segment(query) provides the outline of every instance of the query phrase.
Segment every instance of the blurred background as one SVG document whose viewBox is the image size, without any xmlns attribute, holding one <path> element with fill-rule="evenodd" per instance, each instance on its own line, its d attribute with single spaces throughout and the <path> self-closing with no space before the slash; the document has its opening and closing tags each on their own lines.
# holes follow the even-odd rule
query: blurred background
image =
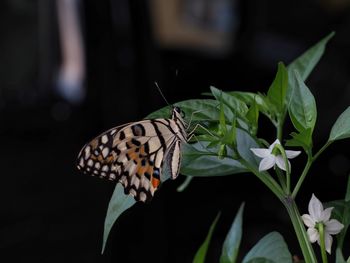
<svg viewBox="0 0 350 263">
<path fill-rule="evenodd" d="M 2 262 L 158 262 L 191 262 L 196 251 L 204 239 L 211 223 L 218 211 L 222 211 L 210 248 L 207 262 L 217 262 L 225 236 L 241 203 L 245 202 L 243 241 L 241 247 L 241 257 L 263 236 L 272 231 L 279 231 L 285 238 L 293 254 L 301 256 L 297 241 L 285 210 L 276 198 L 250 173 L 216 178 L 200 178 L 193 180 L 185 192 L 177 194 L 176 189 L 185 179 L 182 175 L 175 181 L 166 181 L 150 205 L 138 204 L 123 215 L 113 229 L 104 255 L 100 255 L 104 220 L 114 183 L 80 174 L 75 167 L 76 157 L 81 147 L 90 139 L 105 130 L 123 123 L 138 120 L 166 105 L 153 84 L 156 80 L 170 103 L 192 98 L 202 98 L 201 93 L 208 92 L 210 84 L 222 90 L 234 90 L 266 92 L 275 75 L 278 60 L 287 64 L 333 30 L 336 34 L 329 44 L 323 58 L 306 83 L 315 95 L 319 112 L 314 138 L 315 149 L 319 149 L 328 138 L 329 131 L 336 118 L 350 103 L 350 0 L 336 0 L 278 1 L 274 0 L 247 1 L 233 0 L 134 0 L 87 1 L 71 0 L 2 0 L 0 4 L 0 134 L 1 138 L 0 229 L 0 241 L 1 257 L 11 256 L 11 260 Z M 313 168 L 298 197 L 301 213 L 305 213 L 312 192 L 323 201 L 343 198 L 350 167 L 350 141 L 340 141 L 321 157 Z M 259 134 L 272 142 L 274 138 L 270 126 L 262 127 Z M 295 161 L 295 171 L 301 170 L 305 156 Z M 350 245 L 348 240 L 344 252 L 348 258 Z"/>
</svg>

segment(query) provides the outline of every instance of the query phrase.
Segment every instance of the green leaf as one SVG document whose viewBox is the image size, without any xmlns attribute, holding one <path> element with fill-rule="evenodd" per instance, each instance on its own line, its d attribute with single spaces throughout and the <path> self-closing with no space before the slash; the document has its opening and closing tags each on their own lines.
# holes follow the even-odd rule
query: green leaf
<svg viewBox="0 0 350 263">
<path fill-rule="evenodd" d="M 173 105 L 180 107 L 182 111 L 184 111 L 185 115 L 188 120 L 195 121 L 218 121 L 220 117 L 219 102 L 215 100 L 209 99 L 190 99 L 192 100 L 187 100 L 176 103 Z M 172 110 L 170 106 L 166 106 L 148 115 L 145 119 L 165 118 L 169 118 L 171 115 L 171 110 Z M 234 116 L 231 110 L 225 105 L 223 105 L 224 114 L 226 119 L 232 121 Z"/>
<path fill-rule="evenodd" d="M 234 154 L 230 147 L 227 148 L 227 155 L 225 158 L 219 159 L 217 154 L 219 150 L 220 145 L 215 145 L 207 141 L 202 141 L 192 144 L 185 144 L 183 148 L 183 154 L 181 172 L 182 174 L 190 176 L 220 176 L 241 173 L 249 171 L 236 160 L 233 158 Z M 259 147 L 255 141 L 248 133 L 241 129 L 237 128 L 236 130 L 237 150 L 241 156 L 253 166 L 258 167 L 260 159 L 254 155 L 250 149 Z M 208 148 L 209 145 L 213 146 L 212 148 Z"/>
<path fill-rule="evenodd" d="M 294 89 L 294 93 L 291 100 L 289 107 L 289 114 L 293 124 L 296 129 L 300 132 L 309 128 L 313 131 L 316 121 L 317 114 L 316 103 L 314 97 L 310 91 L 301 78 L 297 71 L 293 71 L 290 77 L 295 80 L 297 84 Z"/>
<path fill-rule="evenodd" d="M 242 203 L 236 215 L 232 225 L 228 233 L 224 242 L 220 259 L 220 263 L 232 263 L 236 262 L 236 260 L 239 250 L 239 248 L 242 236 L 242 221 L 243 215 L 244 203 Z"/>
<path fill-rule="evenodd" d="M 218 133 L 221 135 L 225 134 L 226 132 L 227 134 L 226 118 L 225 120 L 224 110 L 224 106 L 222 101 L 220 101 L 220 112 L 219 125 L 219 129 Z"/>
<path fill-rule="evenodd" d="M 338 118 L 334 124 L 331 130 L 330 135 L 328 141 L 333 141 L 348 138 L 350 137 L 350 107 L 348 107 Z"/>
<path fill-rule="evenodd" d="M 123 186 L 121 184 L 117 183 L 112 196 L 109 203 L 104 225 L 104 233 L 103 238 L 102 253 L 104 252 L 107 240 L 112 227 L 121 214 L 128 209 L 137 202 L 135 200 L 131 195 L 125 195 Z"/>
<path fill-rule="evenodd" d="M 210 88 L 213 95 L 216 99 L 216 100 L 221 101 L 226 105 L 234 112 L 235 112 L 240 116 L 244 116 L 248 110 L 248 108 L 246 104 L 241 100 L 237 99 L 237 98 L 212 86 Z"/>
<path fill-rule="evenodd" d="M 258 144 L 252 136 L 243 130 L 237 128 L 237 134 L 236 132 L 237 138 L 237 150 L 240 156 L 245 160 L 250 163 L 253 167 L 258 168 L 261 159 L 254 154 L 253 153 L 250 149 L 253 148 L 260 148 L 259 144 Z"/>
<path fill-rule="evenodd" d="M 286 146 L 303 147 L 305 151 L 308 151 L 312 146 L 312 129 L 310 128 L 304 130 L 299 133 L 292 132 L 291 135 L 292 137 L 293 138 L 286 141 Z"/>
<path fill-rule="evenodd" d="M 275 78 L 270 87 L 268 91 L 267 96 L 269 100 L 273 105 L 276 109 L 278 114 L 282 115 L 285 111 L 286 99 L 286 95 L 288 84 L 288 74 L 286 69 L 283 63 L 279 61 L 278 66 L 278 70 L 276 74 Z"/>
<path fill-rule="evenodd" d="M 306 80 L 314 68 L 317 64 L 324 53 L 326 45 L 330 39 L 335 35 L 334 31 L 327 36 L 321 40 L 302 54 L 302 55 L 297 58 L 291 63 L 287 67 L 289 79 L 288 78 L 287 101 L 289 102 L 294 92 L 295 83 L 295 79 L 290 77 L 296 69 L 298 71 L 303 81 L 307 81 Z"/>
<path fill-rule="evenodd" d="M 252 106 L 255 102 L 257 104 L 260 111 L 264 114 L 269 114 L 270 112 L 270 108 L 267 102 L 266 101 L 266 97 L 262 94 L 258 93 L 246 92 L 236 91 L 232 91 L 234 92 L 226 92 L 229 94 L 244 102 L 245 102 L 245 104 Z"/>
<path fill-rule="evenodd" d="M 208 249 L 211 238 L 216 225 L 218 220 L 220 216 L 220 213 L 218 213 L 218 214 L 211 225 L 209 231 L 205 240 L 198 250 L 194 258 L 193 263 L 204 263 L 205 261 L 206 254 Z"/>
<path fill-rule="evenodd" d="M 231 126 L 227 125 L 228 129 L 227 127 L 226 132 L 224 135 L 221 139 L 222 142 L 227 145 L 232 146 L 236 145 L 236 138 L 237 140 L 236 132 L 237 134 L 236 120 L 233 120 L 232 124 Z"/>
<path fill-rule="evenodd" d="M 347 263 L 344 258 L 344 257 L 340 248 L 337 248 L 336 251 L 336 262 L 334 263 Z"/>
<path fill-rule="evenodd" d="M 254 102 L 250 107 L 246 115 L 247 120 L 248 120 L 251 125 L 251 132 L 252 134 L 256 134 L 258 129 L 259 110 L 259 109 L 256 102 Z"/>
<path fill-rule="evenodd" d="M 280 263 L 292 263 L 292 257 L 284 240 L 282 236 L 277 232 L 271 232 L 262 238 L 248 253 L 244 258 L 242 262 L 245 263 L 252 262 L 253 259 L 261 258 L 269 260 L 273 262 Z"/>
<path fill-rule="evenodd" d="M 253 259 L 248 261 L 247 263 L 279 263 L 265 258 L 255 258 Z"/>
<path fill-rule="evenodd" d="M 276 110 L 273 110 L 273 108 L 272 104 L 266 96 L 260 93 L 244 92 L 237 91 L 233 91 L 231 92 L 226 92 L 230 95 L 233 96 L 242 101 L 247 105 L 251 107 L 254 104 L 256 104 L 259 112 L 260 112 L 270 119 L 273 122 L 275 122 L 275 118 Z M 249 123 L 250 119 L 247 118 L 248 112 L 246 116 L 246 117 Z M 243 127 L 242 124 L 241 127 Z"/>
<path fill-rule="evenodd" d="M 345 197 L 345 201 L 348 202 L 350 201 L 350 176 L 349 174 L 348 180 L 346 193 Z"/>
<path fill-rule="evenodd" d="M 192 144 L 185 144 L 183 147 L 183 153 L 181 171 L 182 174 L 190 176 L 199 176 L 203 177 L 208 176 L 220 176 L 234 174 L 238 173 L 247 172 L 247 169 L 243 166 L 236 160 L 230 157 L 226 157 L 219 159 L 217 154 L 219 150 L 218 146 L 213 149 L 207 149 L 208 144 L 210 143 L 203 141 Z M 232 150 L 228 149 L 228 153 L 232 154 Z"/>
<path fill-rule="evenodd" d="M 312 71 L 317 64 L 324 53 L 326 45 L 328 42 L 335 34 L 336 33 L 332 32 L 313 46 L 306 51 L 300 56 L 291 63 L 287 67 L 289 75 L 295 70 L 297 70 L 298 71 L 300 75 L 302 80 L 305 81 Z"/>
</svg>

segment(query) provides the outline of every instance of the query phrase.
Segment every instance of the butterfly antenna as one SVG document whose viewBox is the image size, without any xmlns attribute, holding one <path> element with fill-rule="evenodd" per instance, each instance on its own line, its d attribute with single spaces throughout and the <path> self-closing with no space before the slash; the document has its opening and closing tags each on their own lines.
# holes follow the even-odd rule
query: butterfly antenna
<svg viewBox="0 0 350 263">
<path fill-rule="evenodd" d="M 170 106 L 171 106 L 173 105 L 169 103 L 165 97 L 157 82 L 154 82 L 160 94 L 163 98 L 166 103 Z"/>
</svg>

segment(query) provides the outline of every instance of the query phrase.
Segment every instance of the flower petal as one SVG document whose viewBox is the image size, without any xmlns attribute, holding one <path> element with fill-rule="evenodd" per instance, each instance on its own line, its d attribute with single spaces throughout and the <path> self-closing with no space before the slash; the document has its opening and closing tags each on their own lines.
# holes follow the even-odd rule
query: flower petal
<svg viewBox="0 0 350 263">
<path fill-rule="evenodd" d="M 290 159 L 292 159 L 298 156 L 301 152 L 301 151 L 285 150 L 287 158 Z"/>
<path fill-rule="evenodd" d="M 319 235 L 318 231 L 314 228 L 308 228 L 307 231 L 308 236 L 311 243 L 313 243 L 317 241 L 318 239 L 319 241 Z"/>
<path fill-rule="evenodd" d="M 325 222 L 324 223 L 328 221 L 330 219 L 331 213 L 333 209 L 333 207 L 328 207 L 330 208 L 327 208 L 323 211 L 321 213 L 321 221 Z"/>
<path fill-rule="evenodd" d="M 279 168 L 285 171 L 286 171 L 285 161 L 284 160 L 282 156 L 281 155 L 277 155 L 279 156 L 276 156 L 276 163 Z M 290 168 L 290 164 L 288 160 L 288 162 Z"/>
<path fill-rule="evenodd" d="M 311 216 L 307 214 L 303 214 L 305 215 L 302 215 L 302 219 L 305 225 L 309 228 L 314 228 L 315 226 L 315 222 L 311 217 Z"/>
<path fill-rule="evenodd" d="M 251 148 L 250 150 L 257 156 L 261 158 L 264 158 L 270 155 L 271 153 L 268 149 L 260 148 Z"/>
<path fill-rule="evenodd" d="M 325 246 L 326 250 L 330 255 L 331 253 L 331 248 L 333 240 L 332 236 L 328 234 L 325 231 Z"/>
<path fill-rule="evenodd" d="M 275 156 L 271 155 L 268 156 L 261 160 L 261 161 L 259 165 L 259 171 L 265 171 L 269 169 L 275 165 L 276 161 L 276 160 Z"/>
<path fill-rule="evenodd" d="M 344 227 L 344 225 L 337 220 L 336 219 L 332 219 L 326 222 L 325 223 L 325 231 L 329 234 L 330 234 L 334 235 L 339 233 Z"/>
<path fill-rule="evenodd" d="M 317 198 L 313 193 L 312 196 L 312 197 L 309 203 L 308 208 L 310 216 L 312 217 L 315 222 L 320 222 L 321 220 L 321 215 L 323 211 L 323 206 L 321 202 Z"/>
</svg>

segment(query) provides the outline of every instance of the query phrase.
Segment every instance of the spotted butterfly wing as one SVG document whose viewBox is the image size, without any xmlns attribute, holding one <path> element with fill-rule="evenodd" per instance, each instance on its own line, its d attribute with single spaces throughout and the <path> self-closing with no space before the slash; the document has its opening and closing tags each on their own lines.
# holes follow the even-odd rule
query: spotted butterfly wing
<svg viewBox="0 0 350 263">
<path fill-rule="evenodd" d="M 179 172 L 181 156 L 181 144 L 187 141 L 187 135 L 184 122 L 181 115 L 181 111 L 177 106 L 173 109 L 171 119 L 163 119 L 145 120 L 124 125 L 110 129 L 97 137 L 83 147 L 79 154 L 77 167 L 85 173 L 111 180 L 116 180 L 123 185 L 126 194 L 131 194 L 136 200 L 145 202 L 151 200 L 159 186 L 162 180 L 164 167 L 166 165 L 170 173 L 172 179 L 176 178 Z"/>
</svg>

